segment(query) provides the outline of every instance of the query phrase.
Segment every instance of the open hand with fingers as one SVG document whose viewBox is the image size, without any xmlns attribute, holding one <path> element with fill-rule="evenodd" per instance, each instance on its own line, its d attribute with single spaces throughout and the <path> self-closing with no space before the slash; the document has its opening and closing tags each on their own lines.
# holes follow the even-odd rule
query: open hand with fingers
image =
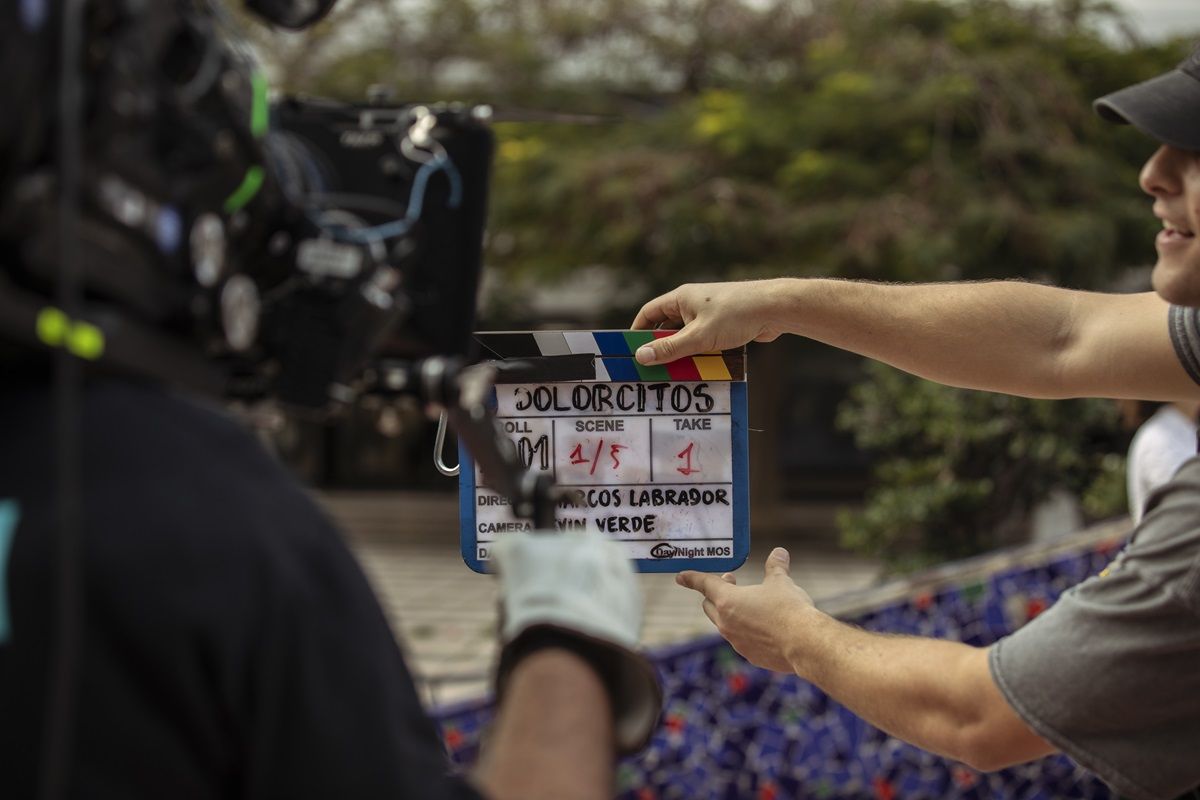
<svg viewBox="0 0 1200 800">
<path fill-rule="evenodd" d="M 636 352 L 636 359 L 643 364 L 660 364 L 693 355 L 739 347 L 751 341 L 770 342 L 785 332 L 777 321 L 781 316 L 781 306 L 786 301 L 785 279 L 725 283 L 685 284 L 644 304 L 631 325 L 632 329 L 683 326 L 675 335 L 647 343 Z"/>
<path fill-rule="evenodd" d="M 738 586 L 732 573 L 719 576 L 691 571 L 682 572 L 676 576 L 677 583 L 702 594 L 704 612 L 738 653 L 757 666 L 781 672 L 795 672 L 796 655 L 801 652 L 804 631 L 811 614 L 817 613 L 809 595 L 792 581 L 788 573 L 790 562 L 788 551 L 776 547 L 766 559 L 764 582 L 758 585 Z"/>
</svg>

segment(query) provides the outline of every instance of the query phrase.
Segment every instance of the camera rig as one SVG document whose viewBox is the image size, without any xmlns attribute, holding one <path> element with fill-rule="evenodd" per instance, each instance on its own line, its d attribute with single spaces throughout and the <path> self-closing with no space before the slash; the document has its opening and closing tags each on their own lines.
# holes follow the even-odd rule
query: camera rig
<svg viewBox="0 0 1200 800">
<path fill-rule="evenodd" d="M 90 369 L 147 378 L 207 394 L 251 402 L 270 400 L 298 413 L 328 415 L 368 392 L 415 395 L 422 404 L 443 407 L 492 484 L 542 525 L 552 521 L 554 501 L 549 485 L 527 477 L 485 408 L 489 368 L 473 364 L 470 350 L 493 145 L 488 108 L 450 104 L 347 104 L 309 98 L 269 99 L 267 85 L 224 8 L 211 0 L 90 0 L 80 4 L 79 76 L 62 75 L 56 93 L 78 92 L 82 115 L 77 208 L 62 202 L 64 167 L 51 146 L 58 126 L 52 88 L 53 61 L 66 2 L 8 4 L 0 17 L 0 44 L 19 79 L 0 93 L 6 107 L 22 109 L 0 124 L 0 357 L 18 366 L 48 361 L 47 353 L 66 350 Z M 64 214 L 75 215 L 80 295 L 74 309 L 52 300 L 68 254 L 61 234 Z M 274 23 L 299 27 L 324 14 L 333 3 L 249 0 L 248 7 Z"/>
</svg>

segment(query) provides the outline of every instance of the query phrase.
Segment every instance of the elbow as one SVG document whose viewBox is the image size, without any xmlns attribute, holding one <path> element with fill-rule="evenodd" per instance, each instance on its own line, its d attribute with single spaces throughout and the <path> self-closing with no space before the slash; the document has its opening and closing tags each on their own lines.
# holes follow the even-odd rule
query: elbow
<svg viewBox="0 0 1200 800">
<path fill-rule="evenodd" d="M 946 754 L 976 771 L 985 773 L 999 770 L 1011 764 L 1004 756 L 996 736 L 991 736 L 980 724 L 966 725 L 959 733 L 952 752 Z"/>
<path fill-rule="evenodd" d="M 1034 399 L 1062 400 L 1099 395 L 1089 389 L 1094 379 L 1086 370 L 1082 369 L 1073 353 L 1065 352 L 1050 356 L 1050 364 L 1043 370 L 1046 377 L 1037 390 L 1028 396 Z"/>
<path fill-rule="evenodd" d="M 1090 360 L 1087 353 L 1081 348 L 1082 340 L 1079 334 L 1077 320 L 1077 298 L 1072 294 L 1068 305 L 1048 330 L 1044 348 L 1034 354 L 1034 372 L 1039 376 L 1036 391 L 1030 394 L 1031 398 L 1056 400 L 1069 399 L 1087 394 L 1080 391 Z"/>
<path fill-rule="evenodd" d="M 997 758 L 995 754 L 984 751 L 979 752 L 970 754 L 957 760 L 979 773 L 988 773 L 997 771 L 1012 765 L 1004 759 Z"/>
<path fill-rule="evenodd" d="M 991 772 L 1055 752 L 1056 748 L 1037 734 L 1015 711 L 999 690 L 991 675 L 988 664 L 989 648 L 967 650 L 968 656 L 964 663 L 965 677 L 962 684 L 966 689 L 954 713 L 945 715 L 944 722 L 953 725 L 945 754 L 980 772 Z"/>
<path fill-rule="evenodd" d="M 955 752 L 946 754 L 980 773 L 994 772 L 1017 764 L 1024 763 L 1042 755 L 1052 752 L 1053 748 L 1047 746 L 1034 748 L 1038 752 L 1011 740 L 997 726 L 989 725 L 981 720 L 961 728 L 955 743 Z M 1044 745 L 1039 738 L 1039 744 Z"/>
<path fill-rule="evenodd" d="M 1032 357 L 1026 367 L 1027 375 L 1025 390 L 1019 394 L 1032 399 L 1062 400 L 1083 396 L 1090 396 L 1086 390 L 1086 385 L 1089 381 L 1088 364 L 1080 360 L 1081 356 L 1068 340 L 1054 342 L 1045 353 Z"/>
</svg>

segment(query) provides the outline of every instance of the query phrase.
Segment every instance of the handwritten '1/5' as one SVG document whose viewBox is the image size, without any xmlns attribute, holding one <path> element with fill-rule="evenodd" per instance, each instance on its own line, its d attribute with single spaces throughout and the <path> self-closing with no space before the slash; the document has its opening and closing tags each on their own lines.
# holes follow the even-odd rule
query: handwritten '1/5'
<svg viewBox="0 0 1200 800">
<path fill-rule="evenodd" d="M 611 469 L 615 470 L 620 467 L 619 454 L 621 450 L 628 449 L 626 445 L 612 443 L 610 447 L 609 455 L 612 461 Z M 583 444 L 577 444 L 569 456 L 571 465 L 588 463 L 589 459 L 582 452 Z M 594 455 L 590 459 L 591 465 L 589 471 L 589 475 L 594 475 L 598 463 L 604 446 L 604 439 L 599 439 Z"/>
<path fill-rule="evenodd" d="M 590 464 L 589 475 L 594 475 L 604 449 L 604 439 L 599 439 L 594 452 L 590 458 L 583 453 L 583 444 L 577 444 L 571 451 L 569 455 L 571 465 Z M 676 468 L 680 474 L 687 476 L 701 471 L 699 466 L 693 466 L 694 441 L 677 454 L 676 458 L 685 460 L 684 465 Z M 614 443 L 609 445 L 609 455 L 612 471 L 620 468 L 620 451 L 628 449 L 626 446 Z"/>
</svg>

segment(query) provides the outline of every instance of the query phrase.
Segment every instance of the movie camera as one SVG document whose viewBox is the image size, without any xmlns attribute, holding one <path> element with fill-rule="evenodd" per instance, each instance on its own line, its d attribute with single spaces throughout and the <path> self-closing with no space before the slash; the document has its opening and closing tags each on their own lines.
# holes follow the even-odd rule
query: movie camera
<svg viewBox="0 0 1200 800">
<path fill-rule="evenodd" d="M 66 350 L 95 370 L 129 374 L 246 402 L 269 400 L 300 413 L 328 414 L 369 393 L 416 397 L 424 406 L 442 406 L 496 489 L 512 497 L 514 508 L 541 521 L 554 519 L 550 485 L 527 476 L 485 408 L 492 368 L 474 364 L 470 350 L 493 146 L 488 107 L 451 104 L 344 103 L 297 97 L 274 100 L 227 10 L 214 0 L 92 0 L 81 5 L 78 42 L 60 35 L 66 4 L 28 0 L 1 11 L 0 39 L 15 82 L 0 91 L 6 107 L 22 109 L 0 121 L 0 319 L 5 362 L 33 368 L 54 350 Z M 333 1 L 248 0 L 247 7 L 272 23 L 299 28 L 326 14 Z M 79 254 L 77 308 L 64 308 L 53 300 L 69 260 L 62 233 L 65 214 L 73 215 Z M 63 99 L 78 99 L 82 125 L 65 133 L 76 140 L 77 164 L 55 149 Z M 63 49 L 78 47 L 76 73 L 57 68 Z M 78 187 L 74 203 L 63 202 L 64 181 Z"/>
</svg>

